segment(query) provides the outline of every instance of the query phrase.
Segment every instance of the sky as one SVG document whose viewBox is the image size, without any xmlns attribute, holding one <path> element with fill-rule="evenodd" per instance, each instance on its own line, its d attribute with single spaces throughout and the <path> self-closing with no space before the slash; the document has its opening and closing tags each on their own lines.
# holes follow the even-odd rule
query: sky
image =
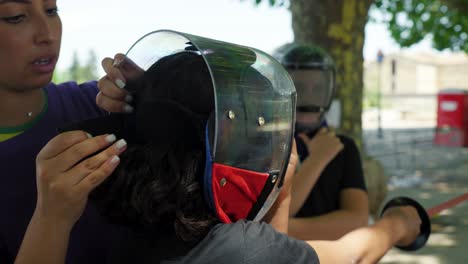
<svg viewBox="0 0 468 264">
<path fill-rule="evenodd" d="M 59 69 L 69 68 L 74 51 L 82 58 L 87 58 L 90 49 L 94 50 L 99 58 L 111 57 L 118 52 L 125 53 L 132 44 L 145 34 L 154 30 L 169 29 L 257 48 L 270 54 L 277 47 L 293 40 L 293 34 L 291 26 L 291 15 L 288 9 L 283 7 L 269 7 L 266 3 L 256 7 L 251 0 L 81 0 L 58 0 L 59 13 L 63 23 L 63 35 L 61 55 L 58 65 Z M 363 53 L 366 60 L 374 60 L 379 48 L 386 54 L 398 51 L 399 47 L 391 38 L 388 31 L 384 25 L 372 23 L 367 23 L 365 45 Z M 409 50 L 431 50 L 429 41 L 414 46 Z"/>
</svg>

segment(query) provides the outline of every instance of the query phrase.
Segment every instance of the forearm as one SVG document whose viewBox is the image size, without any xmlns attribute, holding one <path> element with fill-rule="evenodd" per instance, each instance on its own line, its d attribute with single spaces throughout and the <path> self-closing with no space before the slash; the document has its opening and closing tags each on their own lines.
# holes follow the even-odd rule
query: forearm
<svg viewBox="0 0 468 264">
<path fill-rule="evenodd" d="M 296 215 L 297 213 L 303 205 L 321 174 L 325 167 L 326 163 L 315 159 L 307 158 L 301 165 L 299 169 L 294 176 L 292 183 L 292 190 L 291 203 L 289 211 L 289 215 L 292 216 Z"/>
<path fill-rule="evenodd" d="M 396 218 L 387 217 L 377 222 L 374 226 L 359 228 L 347 234 L 338 240 L 334 241 L 307 241 L 315 249 L 319 256 L 321 263 L 375 263 L 404 236 L 405 232 L 404 222 Z"/>
<path fill-rule="evenodd" d="M 39 264 L 61 264 L 65 263 L 65 258 L 68 246 L 68 241 L 72 226 L 67 224 L 56 223 L 55 221 L 51 221 L 47 219 L 39 217 L 35 215 L 32 218 L 29 224 L 22 242 L 19 252 L 15 261 L 16 264 L 26 264 L 30 263 Z"/>
<path fill-rule="evenodd" d="M 270 210 L 268 214 L 264 217 L 265 222 L 269 223 L 276 231 L 286 234 L 288 234 L 289 210 L 290 202 L 291 198 L 290 194 L 284 195 L 280 194 L 277 200 Z"/>
<path fill-rule="evenodd" d="M 368 216 L 367 212 L 363 211 L 338 210 L 321 216 L 302 218 L 291 218 L 289 221 L 289 235 L 298 239 L 305 240 L 334 240 L 357 228 L 367 226 Z"/>
</svg>

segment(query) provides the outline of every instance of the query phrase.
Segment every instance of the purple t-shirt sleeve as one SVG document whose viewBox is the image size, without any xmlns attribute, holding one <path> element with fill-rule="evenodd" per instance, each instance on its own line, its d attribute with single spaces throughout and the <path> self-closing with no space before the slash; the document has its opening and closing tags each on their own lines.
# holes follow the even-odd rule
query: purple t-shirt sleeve
<svg viewBox="0 0 468 264">
<path fill-rule="evenodd" d="M 75 82 L 68 82 L 57 85 L 57 98 L 49 98 L 52 100 L 56 99 L 57 107 L 64 113 L 61 115 L 67 118 L 63 122 L 74 122 L 102 115 L 107 113 L 96 105 L 96 96 L 98 92 L 97 83 L 98 82 L 92 81 L 77 85 Z"/>
</svg>

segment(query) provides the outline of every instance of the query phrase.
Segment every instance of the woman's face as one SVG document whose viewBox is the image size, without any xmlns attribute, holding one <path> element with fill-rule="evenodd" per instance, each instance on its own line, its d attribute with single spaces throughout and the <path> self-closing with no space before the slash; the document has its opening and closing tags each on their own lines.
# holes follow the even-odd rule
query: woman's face
<svg viewBox="0 0 468 264">
<path fill-rule="evenodd" d="M 58 57 L 60 49 L 62 29 L 61 21 L 57 13 L 57 9 L 56 0 L 0 0 L 0 89 L 4 89 L 21 91 L 40 88 L 46 85 L 51 79 Z"/>
</svg>

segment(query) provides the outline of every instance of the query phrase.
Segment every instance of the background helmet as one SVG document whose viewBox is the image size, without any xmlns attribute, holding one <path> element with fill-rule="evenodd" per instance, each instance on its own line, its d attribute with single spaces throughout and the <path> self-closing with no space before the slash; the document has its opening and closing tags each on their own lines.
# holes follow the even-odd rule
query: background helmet
<svg viewBox="0 0 468 264">
<path fill-rule="evenodd" d="M 281 64 L 285 67 L 291 76 L 294 82 L 297 94 L 297 102 L 296 109 L 298 113 L 320 113 L 320 117 L 317 123 L 311 124 L 301 124 L 312 129 L 317 128 L 323 120 L 324 114 L 330 107 L 335 91 L 335 67 L 332 59 L 322 48 L 312 45 L 290 43 L 282 46 L 274 52 L 274 57 L 279 60 Z"/>
</svg>

